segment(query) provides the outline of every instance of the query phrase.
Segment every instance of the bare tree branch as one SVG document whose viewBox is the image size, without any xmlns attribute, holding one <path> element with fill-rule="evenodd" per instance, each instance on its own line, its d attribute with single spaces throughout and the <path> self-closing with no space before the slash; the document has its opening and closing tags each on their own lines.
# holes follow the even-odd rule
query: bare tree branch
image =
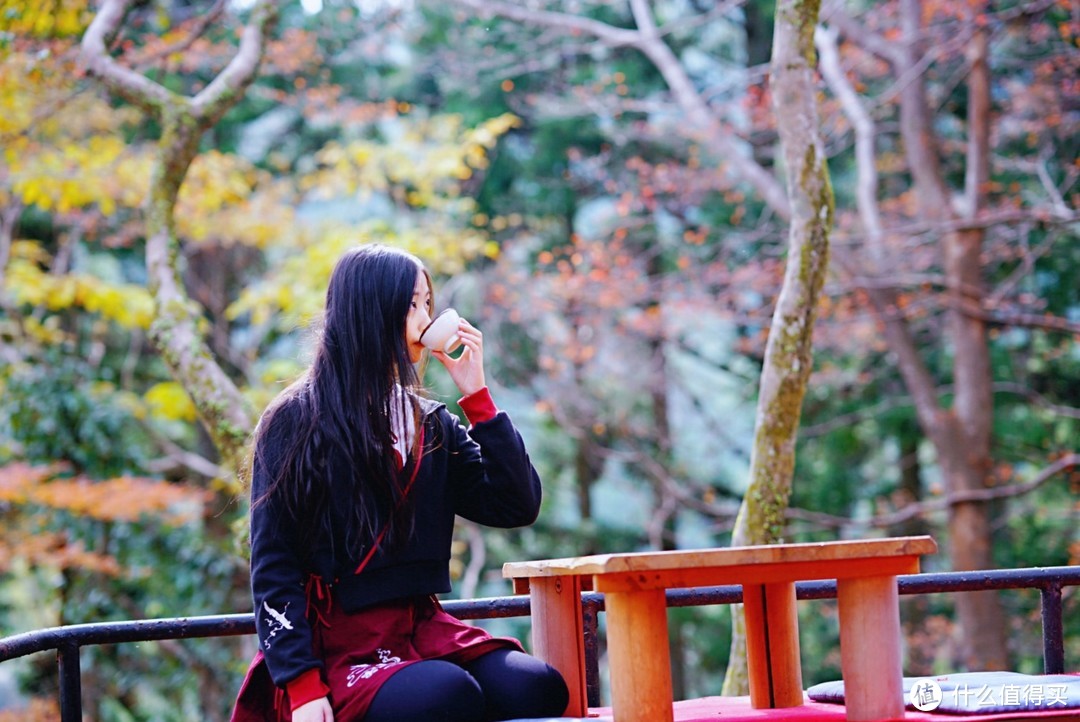
<svg viewBox="0 0 1080 722">
<path fill-rule="evenodd" d="M 147 470 L 156 473 L 163 473 L 175 470 L 179 468 L 189 470 L 210 479 L 222 479 L 228 477 L 228 472 L 217 464 L 196 453 L 185 450 L 167 438 L 148 428 L 157 443 L 166 453 L 165 457 L 147 462 Z"/>
<path fill-rule="evenodd" d="M 988 38 L 986 32 L 976 32 L 967 47 L 969 73 L 968 124 L 968 138 L 965 169 L 964 214 L 968 219 L 977 217 L 985 204 L 987 184 L 990 176 L 990 136 L 991 106 L 989 90 L 990 86 L 988 60 Z"/>
<path fill-rule="evenodd" d="M 209 127 L 216 123 L 243 95 L 246 89 L 255 79 L 264 51 L 266 38 L 277 18 L 276 8 L 270 0 L 259 0 L 252 9 L 252 20 L 244 27 L 239 48 L 228 65 L 192 101 L 193 114 Z"/>
<path fill-rule="evenodd" d="M 899 47 L 895 43 L 859 24 L 851 16 L 846 13 L 839 2 L 832 2 L 822 10 L 822 19 L 839 29 L 844 36 L 857 42 L 860 46 L 894 66 L 903 65 L 904 59 Z"/>
<path fill-rule="evenodd" d="M 1018 223 L 1035 222 L 1056 227 L 1080 222 L 1080 213 L 1073 212 L 1063 217 L 1057 217 L 1039 209 L 1006 209 L 985 212 L 974 218 L 966 218 L 954 215 L 942 219 L 922 220 L 905 223 L 896 223 L 885 227 L 885 235 L 897 237 L 933 234 L 938 235 L 956 231 L 986 229 L 998 226 Z M 847 232 L 847 238 L 860 238 L 860 234 Z"/>
<path fill-rule="evenodd" d="M 533 10 L 519 5 L 493 0 L 451 0 L 457 4 L 469 8 L 482 17 L 501 16 L 527 25 L 553 27 L 579 32 L 597 37 L 610 47 L 635 46 L 639 40 L 637 31 L 617 27 L 592 19 L 571 14 L 544 10 Z"/>
<path fill-rule="evenodd" d="M 979 303 L 971 299 L 964 298 L 952 301 L 956 308 L 965 315 L 983 321 L 1013 327 L 1036 328 L 1056 332 L 1076 335 L 1080 338 L 1080 322 L 1071 321 L 1067 318 L 1058 316 L 1018 312 L 1000 311 L 987 308 L 983 303 Z"/>
<path fill-rule="evenodd" d="M 88 73 L 97 77 L 112 92 L 130 102 L 153 113 L 158 113 L 169 103 L 184 104 L 185 100 L 181 96 L 170 91 L 141 74 L 116 62 L 108 53 L 107 44 L 118 32 L 134 0 L 105 0 L 86 31 L 81 44 L 81 56 Z"/>
<path fill-rule="evenodd" d="M 936 221 L 951 217 L 949 202 L 950 194 L 941 177 L 938 151 L 929 116 L 929 108 L 918 62 L 921 9 L 921 3 L 917 0 L 902 0 L 900 8 L 900 18 L 903 36 L 900 54 L 901 61 L 896 67 L 897 74 L 902 78 L 909 77 L 911 82 L 905 82 L 900 91 L 900 131 L 913 179 L 921 213 L 925 217 Z"/>
<path fill-rule="evenodd" d="M 922 358 L 919 349 L 903 316 L 894 312 L 896 306 L 889 291 L 876 287 L 864 286 L 875 316 L 879 319 L 889 348 L 895 356 L 898 369 L 915 403 L 916 413 L 922 426 L 928 435 L 940 427 L 942 419 L 938 409 L 938 396 L 934 379 Z M 857 276 L 850 266 L 851 260 L 834 254 L 835 263 L 852 278 Z"/>
<path fill-rule="evenodd" d="M 1035 2 L 1025 3 L 1021 3 L 1014 7 L 1009 7 L 992 14 L 998 21 L 1003 22 L 1015 21 L 1026 16 L 1031 16 L 1040 14 L 1051 8 L 1058 3 L 1056 0 L 1036 0 Z"/>
<path fill-rule="evenodd" d="M 1069 453 L 1042 470 L 1026 482 L 997 487 L 956 491 L 937 498 L 910 504 L 889 514 L 879 515 L 860 523 L 876 528 L 889 528 L 918 517 L 959 504 L 1018 497 L 1032 492 L 1059 474 L 1080 465 L 1080 453 Z M 854 523 L 850 518 L 818 512 L 796 509 L 790 509 L 789 518 L 807 521 L 826 527 L 845 527 Z"/>
<path fill-rule="evenodd" d="M 1054 184 L 1047 169 L 1046 164 L 1051 152 L 1048 145 L 1040 149 L 1039 158 L 1036 164 L 1036 174 L 1051 200 L 1051 206 L 1054 210 L 1055 214 L 1061 218 L 1067 218 L 1075 215 L 1069 207 L 1060 191 Z"/>
<path fill-rule="evenodd" d="M 133 65 L 138 66 L 150 65 L 159 60 L 185 51 L 208 30 L 210 26 L 219 20 L 226 6 L 227 0 L 215 0 L 215 4 L 194 23 L 185 37 L 162 48 L 158 48 L 151 54 L 132 59 Z"/>
<path fill-rule="evenodd" d="M 998 392 L 1013 393 L 1030 400 L 1040 407 L 1045 409 L 1056 415 L 1080 420 L 1080 407 L 1066 406 L 1054 403 L 1041 394 L 1028 387 L 1009 382 L 994 383 L 994 390 Z"/>
<path fill-rule="evenodd" d="M 914 406 L 911 397 L 891 397 L 884 400 L 852 412 L 838 415 L 814 425 L 804 425 L 800 427 L 800 438 L 820 437 L 838 429 L 849 427 L 899 408 Z M 1009 393 L 1021 396 L 1042 408 L 1056 415 L 1068 418 L 1080 419 L 1080 408 L 1056 404 L 1032 389 L 1014 382 L 995 382 L 992 387 L 995 393 Z M 939 396 L 953 393 L 953 385 L 946 385 L 938 389 Z"/>
<path fill-rule="evenodd" d="M 717 501 L 708 499 L 707 490 L 685 478 L 676 479 L 668 469 L 656 459 L 653 453 L 649 451 L 637 450 L 626 452 L 605 448 L 603 452 L 605 456 L 621 458 L 632 462 L 661 488 L 665 498 L 669 498 L 681 508 L 694 510 L 712 519 L 725 520 L 733 520 L 738 512 L 738 503 L 733 500 Z"/>
<path fill-rule="evenodd" d="M 701 135 L 701 141 L 710 147 L 715 155 L 730 164 L 737 176 L 754 187 L 768 205 L 785 220 L 791 217 L 791 209 L 783 187 L 770 172 L 754 161 L 748 145 L 732 136 L 717 119 L 656 27 L 643 0 L 635 0 L 634 18 L 646 27 L 629 30 L 568 13 L 534 10 L 498 1 L 478 0 L 451 0 L 482 15 L 497 15 L 530 25 L 564 28 L 568 31 L 592 34 L 609 47 L 634 47 L 647 56 L 664 78 L 676 101 L 689 120 L 694 132 Z"/>
<path fill-rule="evenodd" d="M 875 148 L 875 127 L 874 122 L 842 70 L 840 63 L 836 31 L 819 26 L 815 32 L 815 44 L 819 54 L 820 70 L 827 83 L 837 97 L 855 132 L 855 150 L 857 171 L 856 190 L 856 201 L 859 214 L 865 228 L 872 261 L 876 272 L 883 270 L 885 260 L 884 235 L 879 206 L 877 201 L 878 181 Z"/>
<path fill-rule="evenodd" d="M 665 36 L 681 32 L 705 25 L 727 15 L 733 9 L 745 6 L 746 0 L 725 0 L 716 3 L 706 11 L 688 18 L 679 18 L 659 27 L 657 31 L 658 35 Z"/>
</svg>

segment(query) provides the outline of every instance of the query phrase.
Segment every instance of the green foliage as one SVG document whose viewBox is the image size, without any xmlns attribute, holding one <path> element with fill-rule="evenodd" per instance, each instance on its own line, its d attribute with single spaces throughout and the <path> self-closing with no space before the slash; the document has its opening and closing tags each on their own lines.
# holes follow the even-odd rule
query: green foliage
<svg viewBox="0 0 1080 722">
<path fill-rule="evenodd" d="M 14 441 L 22 450 L 22 457 L 33 463 L 48 464 L 63 460 L 71 462 L 78 471 L 100 478 L 106 478 L 130 471 L 149 455 L 149 443 L 145 432 L 136 421 L 132 410 L 110 385 L 97 381 L 87 364 L 51 348 L 35 364 L 11 371 L 5 382 L 5 401 L 3 410 Z M 123 439 L 125 444 L 117 444 L 117 439 Z"/>
</svg>

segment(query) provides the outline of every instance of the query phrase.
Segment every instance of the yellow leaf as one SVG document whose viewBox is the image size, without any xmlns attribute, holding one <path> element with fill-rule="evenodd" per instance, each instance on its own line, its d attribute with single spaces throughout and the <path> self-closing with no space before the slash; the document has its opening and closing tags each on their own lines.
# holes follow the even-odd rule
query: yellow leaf
<svg viewBox="0 0 1080 722">
<path fill-rule="evenodd" d="M 181 386 L 174 382 L 164 382 L 153 385 L 143 397 L 150 407 L 153 415 L 170 420 L 194 421 L 196 417 L 196 409 L 190 398 Z"/>
</svg>

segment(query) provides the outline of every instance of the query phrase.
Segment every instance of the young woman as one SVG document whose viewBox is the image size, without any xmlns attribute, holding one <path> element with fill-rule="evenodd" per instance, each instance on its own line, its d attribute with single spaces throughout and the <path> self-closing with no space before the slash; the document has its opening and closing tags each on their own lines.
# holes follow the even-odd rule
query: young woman
<svg viewBox="0 0 1080 722">
<path fill-rule="evenodd" d="M 459 403 L 470 423 L 468 430 L 442 405 L 424 398 L 415 366 L 425 353 L 420 339 L 434 308 L 430 276 L 416 257 L 390 247 L 371 245 L 350 250 L 337 262 L 328 287 L 323 328 L 310 369 L 271 404 L 257 427 L 252 468 L 251 578 L 260 646 L 237 700 L 233 721 L 270 720 L 361 722 L 472 722 L 561 715 L 568 701 L 566 685 L 556 670 L 524 652 L 516 640 L 493 637 L 444 613 L 434 595 L 451 590 L 448 567 L 455 514 L 485 525 L 508 528 L 532 524 L 540 508 L 541 484 L 522 441 L 507 415 L 494 406 L 485 383 L 482 334 L 464 319 L 458 325 L 464 349 L 456 359 L 438 350 L 429 353 L 445 366 L 463 396 Z"/>
</svg>

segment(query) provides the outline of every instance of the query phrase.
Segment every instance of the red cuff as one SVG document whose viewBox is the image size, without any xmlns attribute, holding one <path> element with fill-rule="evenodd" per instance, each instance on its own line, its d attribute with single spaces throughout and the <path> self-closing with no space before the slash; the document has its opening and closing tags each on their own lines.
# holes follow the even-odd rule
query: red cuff
<svg viewBox="0 0 1080 722">
<path fill-rule="evenodd" d="M 302 705 L 317 699 L 328 696 L 330 689 L 323 683 L 319 668 L 312 668 L 303 673 L 286 685 L 289 698 L 290 710 L 294 711 Z"/>
<path fill-rule="evenodd" d="M 491 397 L 489 389 L 485 386 L 480 390 L 462 398 L 457 402 L 472 425 L 493 419 L 498 411 Z"/>
</svg>

